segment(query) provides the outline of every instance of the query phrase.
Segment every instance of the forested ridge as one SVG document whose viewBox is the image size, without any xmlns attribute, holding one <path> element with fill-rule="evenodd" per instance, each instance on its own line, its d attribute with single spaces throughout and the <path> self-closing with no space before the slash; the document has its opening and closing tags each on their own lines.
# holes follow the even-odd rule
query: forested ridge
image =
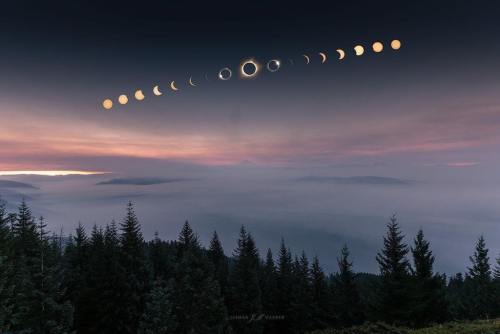
<svg viewBox="0 0 500 334">
<path fill-rule="evenodd" d="M 417 328 L 453 320 L 489 319 L 500 315 L 500 259 L 490 260 L 485 239 L 481 236 L 477 241 L 465 272 L 448 277 L 434 270 L 434 255 L 422 229 L 407 245 L 395 215 L 389 219 L 380 251 L 373 256 L 381 271 L 377 274 L 355 273 L 347 244 L 340 253 L 331 255 L 338 262 L 338 272 L 331 274 L 324 273 L 318 257 L 308 257 L 305 253 L 293 254 L 282 239 L 278 254 L 260 253 L 250 232 L 241 227 L 236 249 L 225 251 L 215 231 L 207 248 L 201 244 L 188 222 L 184 223 L 176 241 L 161 240 L 157 233 L 153 240 L 145 241 L 132 203 L 128 203 L 123 221 L 93 227 L 89 232 L 81 225 L 68 237 L 50 233 L 43 218 L 36 218 L 24 200 L 14 213 L 7 212 L 5 204 L 0 203 L 0 333 L 130 333 L 153 334 L 170 333 L 191 334 L 222 333 L 300 333 L 329 328 L 344 328 L 362 324 L 382 322 L 391 325 Z"/>
</svg>

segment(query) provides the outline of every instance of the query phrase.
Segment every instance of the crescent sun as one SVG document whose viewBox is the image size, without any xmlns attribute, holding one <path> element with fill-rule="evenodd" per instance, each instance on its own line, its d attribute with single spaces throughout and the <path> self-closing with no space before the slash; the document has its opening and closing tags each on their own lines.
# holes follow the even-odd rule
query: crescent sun
<svg viewBox="0 0 500 334">
<path fill-rule="evenodd" d="M 340 49 L 338 49 L 335 51 L 339 54 L 339 58 L 337 59 L 341 60 L 345 58 L 345 54 L 344 50 Z"/>
<path fill-rule="evenodd" d="M 361 45 L 356 45 L 354 48 L 354 49 L 356 56 L 362 56 L 364 53 L 364 47 Z"/>
<path fill-rule="evenodd" d="M 176 91 L 180 90 L 175 86 L 175 81 L 172 81 L 170 85 L 171 89 L 175 91 Z"/>
<path fill-rule="evenodd" d="M 158 85 L 156 85 L 153 89 L 153 91 L 154 95 L 159 96 L 161 96 L 163 94 L 160 90 Z"/>
<path fill-rule="evenodd" d="M 309 56 L 304 54 L 303 56 L 306 60 L 306 64 L 309 64 L 310 62 L 310 57 Z"/>
<path fill-rule="evenodd" d="M 189 84 L 194 87 L 197 86 L 192 80 L 192 77 L 190 77 L 189 80 Z"/>
<path fill-rule="evenodd" d="M 321 57 L 322 58 L 321 63 L 325 63 L 327 59 L 327 55 L 323 52 L 320 52 L 318 53 Z"/>
</svg>

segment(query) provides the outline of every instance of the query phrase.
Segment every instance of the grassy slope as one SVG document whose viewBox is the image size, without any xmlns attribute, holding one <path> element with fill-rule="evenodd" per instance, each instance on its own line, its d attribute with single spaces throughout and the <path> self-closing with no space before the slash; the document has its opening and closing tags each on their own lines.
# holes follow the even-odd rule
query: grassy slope
<svg viewBox="0 0 500 334">
<path fill-rule="evenodd" d="M 315 331 L 310 334 L 500 334 L 500 319 L 490 321 L 460 322 L 454 322 L 416 330 L 394 327 L 379 323 L 373 324 L 367 324 L 362 326 L 341 330 L 331 330 Z"/>
</svg>

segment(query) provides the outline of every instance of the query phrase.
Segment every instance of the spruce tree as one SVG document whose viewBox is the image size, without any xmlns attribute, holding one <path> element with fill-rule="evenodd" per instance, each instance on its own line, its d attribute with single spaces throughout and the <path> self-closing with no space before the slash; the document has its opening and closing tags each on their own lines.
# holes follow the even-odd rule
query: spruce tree
<svg viewBox="0 0 500 334">
<path fill-rule="evenodd" d="M 173 297 L 175 308 L 175 316 L 177 327 L 172 333 L 202 333 L 213 334 L 220 333 L 225 326 L 226 316 L 226 311 L 223 299 L 221 295 L 219 286 L 214 276 L 214 269 L 208 258 L 202 250 L 196 236 L 186 221 L 180 234 L 178 242 L 178 247 L 174 282 Z"/>
<path fill-rule="evenodd" d="M 466 292 L 465 281 L 462 273 L 458 273 L 452 276 L 451 276 L 448 283 L 446 296 L 448 307 L 447 312 L 452 320 L 460 320 L 469 319 L 470 309 L 468 303 L 467 304 L 468 295 Z"/>
<path fill-rule="evenodd" d="M 214 267 L 214 274 L 217 281 L 221 290 L 221 294 L 225 297 L 227 288 L 229 271 L 228 260 L 224 253 L 222 245 L 219 239 L 216 231 L 214 231 L 207 254 Z"/>
<path fill-rule="evenodd" d="M 494 301 L 493 296 L 494 292 L 491 277 L 491 269 L 489 261 L 488 250 L 483 236 L 480 236 L 476 244 L 474 254 L 470 258 L 472 266 L 468 268 L 468 274 L 470 278 L 470 298 L 472 314 L 473 318 L 487 318 L 496 312 L 492 309 Z"/>
<path fill-rule="evenodd" d="M 65 291 L 65 298 L 71 301 L 74 308 L 74 328 L 78 331 L 83 331 L 86 326 L 86 311 L 90 307 L 86 299 L 88 288 L 87 274 L 89 269 L 89 249 L 88 238 L 85 229 L 80 222 L 77 228 L 74 236 L 70 236 L 69 240 L 64 253 L 64 273 L 63 284 Z"/>
<path fill-rule="evenodd" d="M 333 297 L 328 288 L 328 284 L 323 270 L 320 264 L 317 256 L 315 256 L 312 263 L 311 270 L 312 305 L 311 319 L 316 329 L 322 329 L 333 325 L 333 317 L 332 313 L 333 311 L 332 302 Z"/>
<path fill-rule="evenodd" d="M 336 306 L 335 308 L 338 319 L 338 324 L 342 327 L 347 327 L 360 324 L 364 321 L 363 309 L 359 292 L 356 282 L 356 275 L 353 270 L 353 265 L 349 258 L 350 252 L 345 244 L 341 250 L 341 254 L 337 261 L 339 269 L 338 273 L 335 278 L 335 288 L 334 286 Z"/>
<path fill-rule="evenodd" d="M 445 279 L 440 275 L 434 273 L 433 268 L 435 258 L 430 248 L 430 244 L 424 237 L 423 231 L 420 229 L 414 240 L 414 245 L 411 249 L 413 257 L 413 263 L 412 276 L 414 284 L 414 294 L 412 304 L 412 313 L 411 317 L 413 326 L 422 327 L 434 323 L 443 322 L 447 316 L 447 305 L 445 297 Z"/>
<path fill-rule="evenodd" d="M 393 215 L 390 220 L 387 226 L 388 229 L 387 234 L 384 238 L 384 247 L 377 255 L 376 259 L 380 267 L 381 283 L 379 290 L 376 308 L 378 314 L 378 318 L 391 324 L 407 324 L 410 319 L 411 310 L 410 309 L 411 303 L 409 263 L 406 257 L 409 251 L 407 246 L 403 241 L 404 237 L 401 231 L 395 215 Z"/>
<path fill-rule="evenodd" d="M 277 292 L 277 278 L 276 267 L 274 262 L 273 255 L 271 249 L 267 250 L 265 262 L 262 263 L 260 273 L 260 286 L 262 298 L 262 310 L 263 314 L 270 316 L 276 316 L 277 314 L 276 304 Z M 276 327 L 275 321 L 267 321 L 263 324 L 264 326 L 264 333 L 271 334 L 278 333 Z"/>
<path fill-rule="evenodd" d="M 200 249 L 200 244 L 197 235 L 195 234 L 188 221 L 186 221 L 183 226 L 179 235 L 178 244 L 179 256 L 182 256 L 183 252 L 190 250 L 191 251 L 195 250 L 196 251 Z"/>
<path fill-rule="evenodd" d="M 116 223 L 112 220 L 111 224 L 107 225 L 104 231 L 104 235 L 103 266 L 105 269 L 99 276 L 103 277 L 100 283 L 100 303 L 98 317 L 93 327 L 96 329 L 92 333 L 116 333 L 117 324 L 121 324 L 123 320 L 121 307 L 117 307 L 117 303 L 121 300 L 122 293 L 126 289 L 125 282 L 127 278 L 125 272 L 120 263 L 120 242 Z"/>
<path fill-rule="evenodd" d="M 276 308 L 279 316 L 283 316 L 285 321 L 277 321 L 276 324 L 279 333 L 291 333 L 293 329 L 292 318 L 293 308 L 293 304 L 291 297 L 293 294 L 293 284 L 294 280 L 292 268 L 293 266 L 291 251 L 286 247 L 284 239 L 282 239 L 279 253 L 277 271 L 277 296 L 276 300 L 277 306 Z"/>
<path fill-rule="evenodd" d="M 34 295 L 39 305 L 38 309 L 33 310 L 33 315 L 31 319 L 35 324 L 34 333 L 59 334 L 70 333 L 73 322 L 73 308 L 69 301 L 64 299 L 63 290 L 59 278 L 59 269 L 55 258 L 59 255 L 53 252 L 50 244 L 50 240 L 47 236 L 46 226 L 44 218 L 40 217 L 38 225 L 39 247 L 39 254 L 33 277 L 34 279 Z"/>
<path fill-rule="evenodd" d="M 230 288 L 229 307 L 230 315 L 242 315 L 246 316 L 259 315 L 262 313 L 262 308 L 261 293 L 259 283 L 259 265 L 260 261 L 257 248 L 251 235 L 247 232 L 243 225 L 240 230 L 237 247 L 233 253 L 234 263 L 230 276 Z M 235 320 L 230 323 L 237 333 L 262 333 L 262 325 L 261 321 L 254 321 L 249 323 L 239 320 Z"/>
<path fill-rule="evenodd" d="M 293 286 L 293 295 L 291 296 L 293 303 L 293 310 L 292 314 L 293 324 L 293 333 L 302 333 L 312 329 L 310 321 L 313 301 L 312 296 L 311 277 L 308 259 L 304 251 L 302 252 L 301 257 L 296 259 L 294 263 L 293 270 L 294 281 Z"/>
<path fill-rule="evenodd" d="M 140 318 L 144 310 L 145 302 L 144 297 L 148 288 L 149 276 L 146 265 L 146 261 L 144 249 L 144 243 L 139 222 L 135 213 L 133 204 L 129 201 L 126 211 L 126 215 L 120 226 L 120 264 L 125 275 L 124 280 L 124 289 L 121 295 L 120 308 L 122 320 L 117 329 L 123 333 L 136 333 L 139 325 Z"/>
</svg>

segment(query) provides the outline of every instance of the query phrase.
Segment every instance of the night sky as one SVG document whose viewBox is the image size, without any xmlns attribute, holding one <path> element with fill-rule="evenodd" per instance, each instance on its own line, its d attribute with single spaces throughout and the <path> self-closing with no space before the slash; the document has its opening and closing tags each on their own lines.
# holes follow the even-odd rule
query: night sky
<svg viewBox="0 0 500 334">
<path fill-rule="evenodd" d="M 439 269 L 448 272 L 463 270 L 476 238 L 483 232 L 494 256 L 500 252 L 500 175 L 500 131 L 500 6 L 497 2 L 443 1 L 381 1 L 277 3 L 255 2 L 186 2 L 158 1 L 93 3 L 81 1 L 41 3 L 26 0 L 2 4 L 0 15 L 0 171 L 96 171 L 110 174 L 87 176 L 0 176 L 0 194 L 13 207 L 25 195 L 37 214 L 46 215 L 53 230 L 63 226 L 68 234 L 80 220 L 88 227 L 121 218 L 126 201 L 135 201 L 147 239 L 157 230 L 163 238 L 174 239 L 182 222 L 189 218 L 205 242 L 214 228 L 219 230 L 229 255 L 241 223 L 247 224 L 262 249 L 277 247 L 283 235 L 294 249 L 320 255 L 328 270 L 334 270 L 335 255 L 345 241 L 351 246 L 358 270 L 376 271 L 373 253 L 380 247 L 385 222 L 396 211 L 410 240 L 416 230 L 422 226 L 436 249 Z M 241 81 L 236 74 L 240 61 L 251 57 L 264 64 L 271 59 L 281 59 L 283 66 L 274 74 L 263 69 L 255 79 Z M 217 72 L 226 66 L 234 70 L 230 81 L 217 80 Z M 35 188 L 12 187 L 1 183 L 1 179 L 28 183 Z M 384 43 L 384 51 L 376 55 L 370 48 L 375 40 Z M 128 94 L 130 103 L 122 107 L 115 101 L 120 94 Z M 365 46 L 365 55 L 356 58 L 352 48 L 358 44 Z M 393 39 L 402 40 L 402 48 L 396 52 L 388 46 Z M 101 103 L 108 97 L 116 103 L 111 110 L 104 110 Z M 147 96 L 141 103 L 132 98 L 138 88 Z M 338 62 L 335 49 L 345 49 L 346 59 Z M 164 94 L 156 98 L 151 89 L 159 84 Z M 317 52 L 326 52 L 329 60 L 323 65 Z M 174 92 L 167 88 L 173 79 L 181 90 Z M 306 65 L 301 54 L 311 55 L 311 63 Z M 187 86 L 190 76 L 199 86 Z M 106 182 L 118 178 L 128 184 Z"/>
</svg>

